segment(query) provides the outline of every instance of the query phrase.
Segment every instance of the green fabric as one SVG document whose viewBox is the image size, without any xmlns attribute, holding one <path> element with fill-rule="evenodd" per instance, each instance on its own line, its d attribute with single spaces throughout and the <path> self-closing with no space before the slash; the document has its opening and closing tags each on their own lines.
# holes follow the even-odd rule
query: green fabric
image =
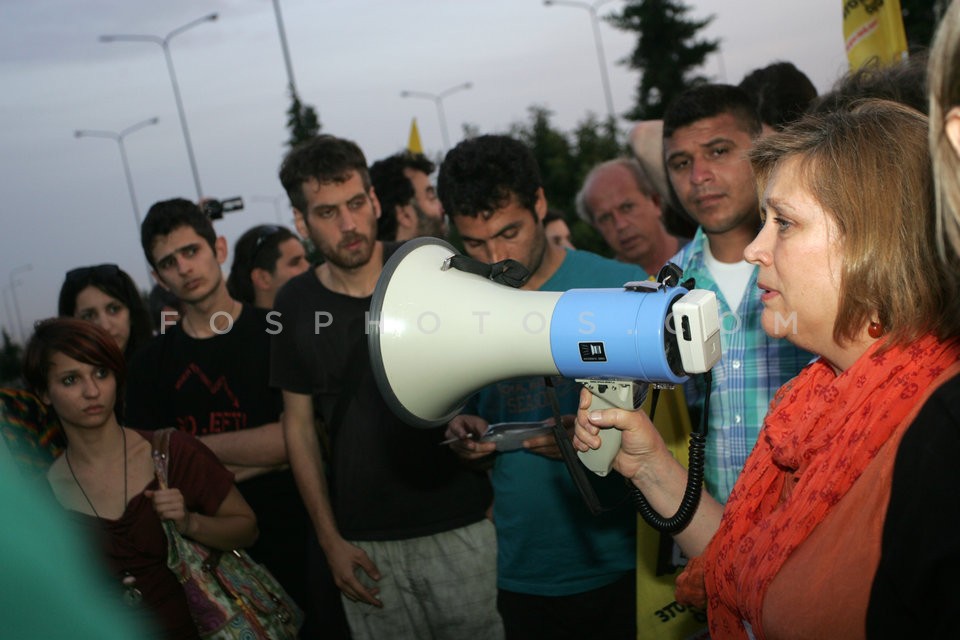
<svg viewBox="0 0 960 640">
<path fill-rule="evenodd" d="M 100 582 L 98 569 L 94 566 L 96 555 L 92 547 L 85 546 L 81 534 L 74 530 L 49 493 L 22 476 L 0 460 L 0 552 L 0 636 L 13 639 L 127 640 L 148 637 L 150 631 L 137 627 L 121 603 L 119 582 L 114 589 Z"/>
</svg>

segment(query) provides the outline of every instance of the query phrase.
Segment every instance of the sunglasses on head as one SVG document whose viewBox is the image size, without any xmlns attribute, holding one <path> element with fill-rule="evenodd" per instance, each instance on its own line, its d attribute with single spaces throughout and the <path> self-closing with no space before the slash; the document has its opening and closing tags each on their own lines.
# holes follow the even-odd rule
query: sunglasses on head
<svg viewBox="0 0 960 640">
<path fill-rule="evenodd" d="M 251 258 L 255 259 L 264 244 L 272 237 L 282 232 L 284 228 L 274 225 L 266 225 L 261 230 L 256 239 Z"/>
<path fill-rule="evenodd" d="M 120 268 L 115 264 L 101 264 L 97 265 L 76 268 L 67 272 L 66 277 L 66 282 L 75 282 L 88 280 L 93 276 L 102 279 L 115 278 L 119 276 Z"/>
</svg>

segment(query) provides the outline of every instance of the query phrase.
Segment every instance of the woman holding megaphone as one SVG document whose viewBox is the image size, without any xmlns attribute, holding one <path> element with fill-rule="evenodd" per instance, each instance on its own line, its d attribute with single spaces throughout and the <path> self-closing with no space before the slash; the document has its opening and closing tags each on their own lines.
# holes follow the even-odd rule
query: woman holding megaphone
<svg viewBox="0 0 960 640">
<path fill-rule="evenodd" d="M 759 268 L 764 330 L 820 356 L 777 392 L 755 446 L 724 508 L 705 493 L 691 523 L 674 537 L 692 560 L 678 580 L 678 601 L 706 608 L 713 638 L 861 638 L 877 629 L 893 634 L 896 624 L 914 620 L 909 637 L 943 637 L 950 621 L 950 603 L 960 600 L 956 577 L 959 542 L 947 526 L 959 524 L 956 509 L 949 508 L 958 479 L 955 462 L 960 424 L 960 318 L 957 259 L 939 257 L 925 116 L 907 107 L 886 101 L 865 101 L 847 110 L 807 117 L 756 144 L 750 155 L 760 192 L 763 225 L 744 257 Z M 623 436 L 614 466 L 660 513 L 673 513 L 685 490 L 687 471 L 672 458 L 646 414 L 622 410 L 589 411 L 590 395 L 583 393 L 574 444 L 581 451 L 598 447 L 605 429 L 618 428 Z M 914 547 L 888 548 L 888 538 L 909 530 L 949 534 L 938 548 L 950 562 L 933 563 L 933 552 Z M 918 583 L 891 583 L 905 575 L 887 569 L 888 552 L 907 564 L 921 554 L 929 571 Z M 883 597 L 887 624 L 875 627 L 873 597 Z M 919 606 L 929 615 L 915 618 Z"/>
</svg>

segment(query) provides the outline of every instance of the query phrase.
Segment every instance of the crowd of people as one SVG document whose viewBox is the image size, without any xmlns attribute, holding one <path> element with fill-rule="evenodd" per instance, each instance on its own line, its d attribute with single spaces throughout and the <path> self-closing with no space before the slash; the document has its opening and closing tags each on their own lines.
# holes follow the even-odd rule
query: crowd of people
<svg viewBox="0 0 960 640">
<path fill-rule="evenodd" d="M 929 55 L 848 74 L 822 97 L 794 65 L 782 61 L 750 72 L 740 85 L 699 84 L 672 100 L 661 121 L 640 123 L 631 134 L 632 154 L 608 159 L 588 171 L 576 199 L 576 216 L 599 231 L 613 259 L 574 248 L 566 214 L 552 209 L 532 150 L 508 135 L 481 135 L 461 141 L 438 163 L 408 150 L 372 163 L 350 139 L 324 133 L 290 150 L 278 170 L 297 227 L 254 225 L 229 249 L 200 204 L 179 198 L 153 203 L 141 225 L 141 246 L 158 285 L 146 302 L 127 273 L 113 263 L 78 267 L 65 274 L 56 317 L 37 323 L 25 353 L 22 381 L 58 426 L 44 470 L 48 497 L 67 514 L 62 524 L 97 552 L 108 593 L 132 609 L 115 624 L 152 638 L 199 638 L 186 593 L 167 565 L 166 520 L 182 535 L 215 550 L 246 549 L 274 575 L 305 613 L 302 638 L 642 638 L 637 599 L 650 563 L 638 560 L 638 537 L 647 531 L 630 498 L 636 490 L 659 513 L 674 513 L 691 478 L 645 410 L 591 409 L 592 393 L 573 380 L 527 377 L 498 381 L 479 390 L 447 425 L 413 429 L 384 397 L 368 353 L 367 324 L 374 292 L 387 260 L 412 237 L 455 235 L 467 257 L 488 265 L 513 260 L 525 269 L 522 290 L 559 292 L 648 280 L 670 262 L 719 301 L 722 355 L 710 378 L 691 376 L 674 395 L 688 424 L 706 424 L 702 495 L 691 519 L 658 550 L 660 572 L 675 573 L 677 609 L 705 613 L 701 638 L 820 638 L 951 637 L 960 627 L 952 612 L 960 563 L 957 510 L 950 508 L 960 427 L 960 0 L 948 8 Z M 558 414 L 571 446 L 587 453 L 613 428 L 622 434 L 610 476 L 588 475 L 588 483 L 606 507 L 598 516 L 586 509 L 555 434 L 535 435 L 508 452 L 481 438 L 492 423 L 552 423 Z M 173 426 L 168 484 L 154 477 L 155 432 Z M 111 604 L 96 600 L 103 628 L 112 626 Z M 666 630 L 650 638 L 688 637 Z"/>
</svg>

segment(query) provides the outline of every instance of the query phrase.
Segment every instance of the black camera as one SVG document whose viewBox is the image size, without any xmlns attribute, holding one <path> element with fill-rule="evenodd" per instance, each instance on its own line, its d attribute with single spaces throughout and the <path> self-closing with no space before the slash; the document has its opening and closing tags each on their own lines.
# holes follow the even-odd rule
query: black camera
<svg viewBox="0 0 960 640">
<path fill-rule="evenodd" d="M 245 207 L 242 198 L 238 196 L 222 200 L 210 199 L 204 201 L 202 208 L 203 212 L 212 220 L 217 220 L 222 218 L 225 213 L 241 210 Z"/>
</svg>

